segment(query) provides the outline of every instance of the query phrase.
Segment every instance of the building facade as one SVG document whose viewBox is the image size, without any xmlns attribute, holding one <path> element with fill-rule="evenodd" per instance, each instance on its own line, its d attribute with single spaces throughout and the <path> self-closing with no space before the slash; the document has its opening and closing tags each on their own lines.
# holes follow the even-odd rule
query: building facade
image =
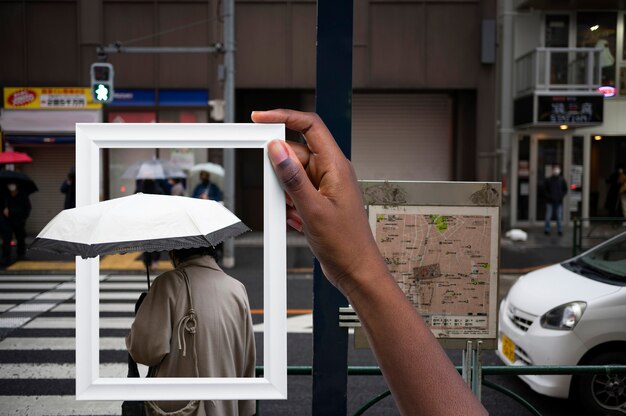
<svg viewBox="0 0 626 416">
<path fill-rule="evenodd" d="M 372 0 L 354 2 L 352 157 L 359 179 L 418 180 L 497 180 L 499 175 L 496 124 L 496 95 L 495 34 L 496 0 L 442 0 L 402 1 Z M 104 45 L 139 46 L 211 46 L 224 42 L 220 1 L 118 1 L 96 0 L 74 1 L 0 1 L 0 57 L 0 87 L 88 87 L 90 64 L 99 60 L 95 48 Z M 248 122 L 251 110 L 278 107 L 315 111 L 316 2 L 308 0 L 236 0 L 236 122 Z M 98 111 L 103 122 L 218 122 L 213 107 L 188 98 L 184 93 L 204 94 L 209 101 L 222 98 L 221 65 L 224 58 L 219 54 L 116 54 L 105 57 L 115 68 L 116 100 Z M 33 153 L 33 163 L 19 167 L 38 181 L 56 178 L 31 197 L 35 208 L 28 232 L 36 233 L 62 205 L 62 196 L 57 189 L 73 161 L 73 143 L 46 142 L 43 138 L 26 143 L 22 138 L 30 134 L 26 125 L 22 130 L 4 132 L 4 141 L 16 149 Z M 236 214 L 254 229 L 262 228 L 261 202 L 263 193 L 261 177 L 262 155 L 252 149 L 236 152 Z M 131 191 L 133 184 L 119 181 L 120 172 L 135 159 L 151 157 L 168 158 L 185 150 L 156 150 L 121 154 L 110 151 L 105 156 L 102 196 L 113 197 Z M 185 155 L 195 162 L 220 161 L 221 152 L 203 151 Z M 186 98 L 175 101 L 163 100 L 168 94 Z M 139 97 L 146 94 L 153 98 L 142 101 Z"/>
<path fill-rule="evenodd" d="M 513 225 L 538 225 L 544 221 L 546 202 L 542 185 L 556 163 L 560 165 L 570 189 L 564 203 L 564 218 L 566 223 L 575 218 L 605 217 L 618 215 L 612 182 L 617 167 L 626 164 L 626 40 L 624 3 L 617 1 L 505 1 L 501 3 L 506 17 L 502 19 L 503 49 L 510 49 L 510 54 L 503 53 L 503 69 L 510 68 L 513 76 L 502 84 L 503 97 L 501 119 L 510 121 L 502 126 L 501 139 L 510 157 L 510 218 Z"/>
</svg>

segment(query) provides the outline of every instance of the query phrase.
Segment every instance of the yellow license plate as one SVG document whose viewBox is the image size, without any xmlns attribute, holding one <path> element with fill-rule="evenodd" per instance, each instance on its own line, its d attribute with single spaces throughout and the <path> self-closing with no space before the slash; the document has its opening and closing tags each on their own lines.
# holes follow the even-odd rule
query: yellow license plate
<svg viewBox="0 0 626 416">
<path fill-rule="evenodd" d="M 501 340 L 502 346 L 502 352 L 505 357 L 512 363 L 516 362 L 515 361 L 515 344 L 507 336 L 503 335 L 502 336 Z"/>
</svg>

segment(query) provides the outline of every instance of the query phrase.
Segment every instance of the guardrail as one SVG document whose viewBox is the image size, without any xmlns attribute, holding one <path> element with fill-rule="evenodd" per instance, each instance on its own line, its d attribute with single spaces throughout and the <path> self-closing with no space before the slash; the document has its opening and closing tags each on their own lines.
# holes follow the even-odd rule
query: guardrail
<svg viewBox="0 0 626 416">
<path fill-rule="evenodd" d="M 592 247 L 626 230 L 626 226 L 621 226 L 625 219 L 618 217 L 591 217 L 589 218 L 575 218 L 573 224 L 573 234 L 572 255 L 575 256 L 583 251 Z M 583 240 L 590 244 L 583 247 Z"/>
<path fill-rule="evenodd" d="M 626 374 L 626 365 L 605 365 L 587 366 L 564 365 L 560 366 L 482 366 L 482 384 L 513 399 L 530 411 L 533 415 L 541 416 L 540 412 L 529 402 L 521 396 L 509 389 L 485 379 L 489 375 L 579 375 L 584 374 L 603 375 Z M 348 376 L 379 376 L 383 374 L 378 366 L 349 366 L 348 371 Z M 388 390 L 375 396 L 362 405 L 352 416 L 360 416 L 379 402 L 391 394 Z M 286 373 L 291 376 L 312 376 L 312 366 L 289 366 Z M 256 377 L 263 377 L 263 366 L 256 366 Z M 259 400 L 257 402 L 256 416 L 260 416 Z M 462 367 L 457 365 L 457 371 L 462 372 Z"/>
</svg>

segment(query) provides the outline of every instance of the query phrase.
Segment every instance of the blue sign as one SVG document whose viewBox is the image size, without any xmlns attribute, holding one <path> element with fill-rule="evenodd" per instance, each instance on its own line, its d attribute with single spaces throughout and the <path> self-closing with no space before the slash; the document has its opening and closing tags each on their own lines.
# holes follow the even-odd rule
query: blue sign
<svg viewBox="0 0 626 416">
<path fill-rule="evenodd" d="M 156 106 L 156 97 L 155 90 L 151 89 L 116 89 L 114 92 L 114 100 L 108 104 L 109 107 L 114 106 L 120 107 L 137 106 Z"/>
<path fill-rule="evenodd" d="M 209 98 L 208 90 L 196 89 L 190 89 L 186 90 L 159 90 L 159 106 L 182 106 L 189 107 L 187 106 L 207 107 Z"/>
</svg>

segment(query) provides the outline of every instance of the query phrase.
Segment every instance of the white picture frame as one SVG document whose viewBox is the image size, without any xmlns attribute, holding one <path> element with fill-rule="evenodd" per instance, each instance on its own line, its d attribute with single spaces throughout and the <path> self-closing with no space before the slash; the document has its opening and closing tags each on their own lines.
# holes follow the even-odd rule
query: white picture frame
<svg viewBox="0 0 626 416">
<path fill-rule="evenodd" d="M 264 290 L 264 354 L 263 359 L 264 373 L 262 378 L 101 378 L 99 372 L 99 259 L 76 259 L 76 400 L 206 400 L 287 399 L 286 288 L 286 237 L 284 193 L 272 169 L 267 152 L 267 146 L 270 140 L 286 138 L 284 124 L 262 124 L 140 123 L 133 124 L 99 123 L 76 123 L 76 169 L 77 207 L 99 202 L 100 178 L 100 148 L 263 148 L 264 162 L 264 237 Z"/>
</svg>

